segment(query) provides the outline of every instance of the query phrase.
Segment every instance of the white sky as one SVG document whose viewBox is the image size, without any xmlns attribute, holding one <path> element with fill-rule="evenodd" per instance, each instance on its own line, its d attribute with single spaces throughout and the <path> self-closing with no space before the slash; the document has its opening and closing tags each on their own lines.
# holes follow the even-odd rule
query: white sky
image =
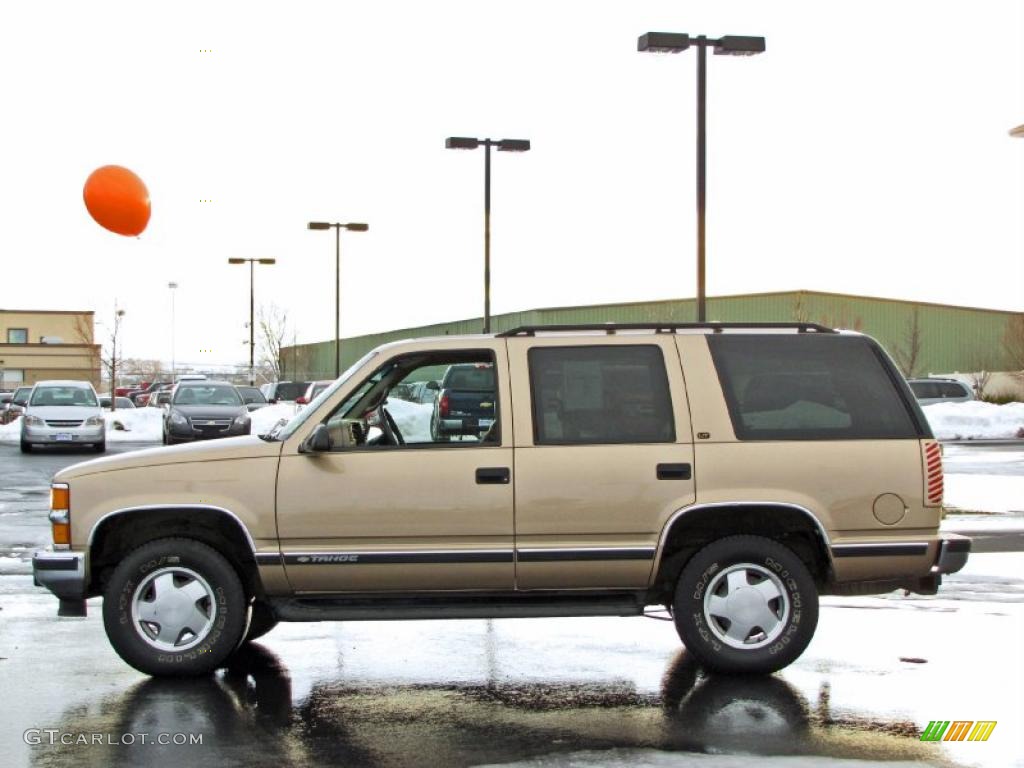
<svg viewBox="0 0 1024 768">
<path fill-rule="evenodd" d="M 1024 310 L 1024 142 L 1006 133 L 1024 120 L 1024 5 L 1018 2 L 594 2 L 140 2 L 91 2 L 6 3 L 0 34 L 0 95 L 4 116 L 0 142 L 0 250 L 4 263 L 0 308 L 96 309 L 99 320 L 111 316 L 115 298 L 127 312 L 123 329 L 127 356 L 171 358 L 169 279 L 177 282 L 177 360 L 197 364 L 247 360 L 248 268 L 226 265 L 227 257 L 276 257 L 277 266 L 257 268 L 257 304 L 271 301 L 288 310 L 300 342 L 333 338 L 334 233 L 306 231 L 309 220 L 369 221 L 370 233 L 342 233 L 342 336 L 481 315 L 483 153 L 446 151 L 446 135 L 530 138 L 531 153 L 493 156 L 492 311 L 694 295 L 694 50 L 673 57 L 636 53 L 636 37 L 649 30 L 766 36 L 768 53 L 754 58 L 709 57 L 708 291 L 710 295 L 804 288 Z M 88 215 L 80 197 L 87 174 L 103 164 L 124 164 L 142 177 L 150 190 L 154 217 L 142 238 L 123 238 L 101 229 Z"/>
</svg>

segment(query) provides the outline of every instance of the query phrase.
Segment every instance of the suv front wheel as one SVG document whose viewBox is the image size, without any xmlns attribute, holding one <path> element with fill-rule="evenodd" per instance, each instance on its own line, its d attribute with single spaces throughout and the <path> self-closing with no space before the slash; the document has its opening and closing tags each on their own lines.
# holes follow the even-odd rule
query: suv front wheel
<svg viewBox="0 0 1024 768">
<path fill-rule="evenodd" d="M 239 644 L 246 627 L 248 602 L 237 573 L 222 555 L 204 543 L 185 538 L 165 538 L 143 545 L 126 556 L 113 572 L 104 592 L 103 614 L 105 630 L 112 645 L 124 661 L 143 673 L 156 676 L 189 676 L 209 673 L 221 665 Z"/>
<path fill-rule="evenodd" d="M 677 631 L 684 644 L 697 660 L 712 671 L 731 673 L 771 673 L 788 665 L 805 650 L 815 631 L 818 615 L 818 598 L 816 586 L 805 564 L 790 549 L 775 541 L 757 536 L 734 536 L 715 541 L 703 548 L 687 563 L 678 580 L 673 605 L 673 613 Z"/>
</svg>

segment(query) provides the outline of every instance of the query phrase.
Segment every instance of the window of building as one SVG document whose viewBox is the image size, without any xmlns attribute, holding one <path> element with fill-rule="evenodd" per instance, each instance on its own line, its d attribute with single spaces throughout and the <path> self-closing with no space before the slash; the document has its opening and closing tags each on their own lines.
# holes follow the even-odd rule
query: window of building
<svg viewBox="0 0 1024 768">
<path fill-rule="evenodd" d="M 2 369 L 0 372 L 0 385 L 7 387 L 16 387 L 21 385 L 24 380 L 24 369 Z"/>
<path fill-rule="evenodd" d="M 709 344 L 723 389 L 736 436 L 743 440 L 774 440 L 897 439 L 919 437 L 917 428 L 891 374 L 885 368 L 881 355 L 866 338 L 856 337 L 817 336 L 806 334 L 746 335 L 722 334 L 709 338 Z"/>
<path fill-rule="evenodd" d="M 27 328 L 9 328 L 7 332 L 7 343 L 14 344 L 24 344 L 28 343 L 28 332 Z"/>
<path fill-rule="evenodd" d="M 602 444 L 675 442 L 673 413 L 663 354 L 658 347 L 650 345 L 624 346 L 536 347 L 528 351 L 532 395 L 535 442 L 539 444 Z"/>
</svg>

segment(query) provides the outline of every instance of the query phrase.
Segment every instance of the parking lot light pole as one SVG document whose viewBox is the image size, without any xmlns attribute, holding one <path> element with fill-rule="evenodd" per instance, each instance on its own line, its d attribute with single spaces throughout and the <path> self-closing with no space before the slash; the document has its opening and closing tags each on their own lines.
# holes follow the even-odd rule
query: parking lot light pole
<svg viewBox="0 0 1024 768">
<path fill-rule="evenodd" d="M 175 356 L 175 295 L 178 284 L 175 282 L 169 282 L 168 287 L 171 292 L 171 301 L 172 317 L 171 330 L 172 352 L 172 368 L 171 372 L 172 384 L 173 386 L 174 380 L 176 363 Z"/>
<path fill-rule="evenodd" d="M 340 377 L 340 233 L 341 229 L 359 232 L 366 232 L 369 228 L 368 223 L 344 223 L 308 222 L 308 230 L 328 230 L 334 228 L 336 235 L 336 274 L 335 343 L 335 378 Z"/>
<path fill-rule="evenodd" d="M 250 267 L 250 316 L 249 327 L 250 331 L 249 348 L 250 353 L 249 370 L 249 386 L 255 386 L 254 369 L 254 268 L 256 263 L 267 265 L 272 265 L 276 263 L 276 260 L 272 258 L 228 258 L 228 264 L 240 264 L 249 263 Z"/>
<path fill-rule="evenodd" d="M 694 45 L 698 50 L 697 85 L 697 322 L 706 322 L 705 264 L 706 178 L 706 48 L 712 46 L 716 55 L 748 56 L 763 53 L 765 49 L 765 38 L 746 36 L 725 36 L 718 39 L 710 39 L 703 35 L 692 37 L 684 33 L 649 32 L 639 37 L 637 48 L 639 52 L 664 53 L 679 53 Z"/>
<path fill-rule="evenodd" d="M 490 151 L 492 146 L 497 147 L 498 151 L 513 152 L 525 152 L 531 150 L 530 140 L 511 139 L 493 140 L 488 138 L 448 137 L 445 142 L 446 149 L 475 149 L 481 145 L 485 147 L 484 206 L 484 320 L 483 333 L 490 334 L 490 209 L 491 163 Z"/>
</svg>

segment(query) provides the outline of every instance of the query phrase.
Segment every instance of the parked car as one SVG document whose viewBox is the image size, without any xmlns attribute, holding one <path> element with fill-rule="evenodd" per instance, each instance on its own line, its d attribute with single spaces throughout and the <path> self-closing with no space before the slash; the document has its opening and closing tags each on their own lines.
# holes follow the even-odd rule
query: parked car
<svg viewBox="0 0 1024 768">
<path fill-rule="evenodd" d="M 22 452 L 29 453 L 34 445 L 90 445 L 98 452 L 106 451 L 105 424 L 95 391 L 89 382 L 77 381 L 52 380 L 39 382 L 33 387 L 22 417 L 20 445 Z"/>
<path fill-rule="evenodd" d="M 171 402 L 172 394 L 172 389 L 162 389 L 151 393 L 148 398 L 147 406 L 152 407 L 161 408 L 166 406 Z"/>
<path fill-rule="evenodd" d="M 451 364 L 441 381 L 430 425 L 431 435 L 435 441 L 445 441 L 454 437 L 479 436 L 491 428 L 495 421 L 495 407 L 496 385 L 494 369 L 492 363 Z"/>
<path fill-rule="evenodd" d="M 249 414 L 236 388 L 228 382 L 202 381 L 184 381 L 177 384 L 170 396 L 170 401 L 163 419 L 163 441 L 165 445 L 177 443 L 249 434 L 250 429 Z"/>
<path fill-rule="evenodd" d="M 118 396 L 116 398 L 116 409 L 136 409 L 134 404 L 128 397 Z M 100 395 L 99 400 L 101 408 L 107 409 L 111 409 L 111 397 L 108 395 Z"/>
<path fill-rule="evenodd" d="M 667 608 L 690 657 L 710 671 L 763 674 L 783 668 L 800 656 L 816 631 L 819 594 L 937 593 L 943 574 L 959 571 L 968 559 L 970 539 L 940 530 L 943 474 L 940 448 L 921 409 L 889 356 L 868 336 L 805 323 L 742 326 L 663 323 L 645 330 L 637 326 L 526 327 L 496 335 L 415 339 L 381 346 L 354 365 L 312 405 L 269 433 L 168 450 L 134 452 L 61 469 L 54 477 L 51 516 L 57 551 L 34 554 L 34 577 L 58 597 L 63 615 L 85 615 L 87 598 L 102 594 L 104 628 L 116 652 L 146 675 L 206 675 L 224 664 L 240 645 L 271 630 L 277 621 L 643 615 L 648 606 Z M 435 441 L 408 409 L 389 413 L 389 392 L 398 384 L 447 367 L 448 392 L 495 392 L 488 417 L 504 428 L 478 433 L 479 422 L 460 442 Z M 843 647 L 847 663 L 856 664 L 856 645 Z M 180 384 L 174 401 L 199 386 Z"/>
<path fill-rule="evenodd" d="M 248 411 L 251 412 L 267 405 L 267 401 L 260 389 L 254 386 L 241 386 L 235 386 Z"/>
<path fill-rule="evenodd" d="M 274 404 L 281 402 L 294 402 L 305 393 L 311 382 L 307 381 L 282 381 L 278 382 L 267 383 L 261 386 L 261 390 L 269 403 Z"/>
<path fill-rule="evenodd" d="M 310 382 L 304 393 L 295 400 L 297 405 L 305 405 L 311 402 L 333 382 L 333 380 L 319 380 Z"/>
<path fill-rule="evenodd" d="M 130 397 L 137 407 L 142 407 L 147 405 L 150 396 L 152 392 L 164 389 L 169 389 L 174 385 L 170 382 L 152 382 L 143 390 L 132 395 Z"/>
<path fill-rule="evenodd" d="M 948 378 L 926 378 L 922 379 L 911 379 L 907 382 L 918 401 L 922 406 L 950 402 L 968 402 L 976 399 L 974 392 L 970 386 L 956 379 Z"/>
</svg>

